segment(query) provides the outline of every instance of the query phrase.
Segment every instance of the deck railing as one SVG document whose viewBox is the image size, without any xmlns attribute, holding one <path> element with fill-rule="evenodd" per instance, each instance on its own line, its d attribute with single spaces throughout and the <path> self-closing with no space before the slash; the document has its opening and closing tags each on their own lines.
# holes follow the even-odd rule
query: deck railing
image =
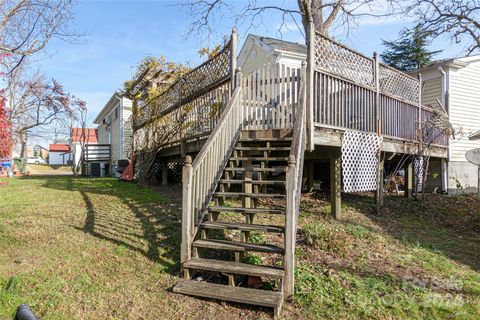
<svg viewBox="0 0 480 320">
<path fill-rule="evenodd" d="M 236 49 L 237 35 L 234 29 L 230 41 L 215 56 L 190 71 L 174 83 L 159 96 L 148 103 L 138 100 L 134 101 L 133 119 L 134 131 L 134 145 L 136 150 L 158 149 L 179 144 L 190 139 L 207 138 L 216 125 L 231 96 L 234 84 L 232 80 L 234 71 L 236 67 Z"/>
<path fill-rule="evenodd" d="M 247 75 L 243 77 L 243 106 L 249 116 L 246 125 L 245 129 L 252 130 L 281 129 L 292 128 L 299 94 L 300 72 L 300 68 L 291 67 L 280 63 L 268 63 Z"/>
<path fill-rule="evenodd" d="M 314 126 L 342 130 L 357 130 L 369 132 L 376 132 L 388 138 L 408 141 L 419 142 L 421 138 L 420 131 L 426 118 L 435 116 L 432 109 L 421 105 L 421 81 L 395 69 L 380 63 L 377 57 L 370 58 L 320 34 L 315 32 L 313 53 L 315 57 L 310 57 L 313 62 L 312 92 L 313 96 L 312 109 Z M 440 133 L 430 143 L 446 146 L 446 140 Z"/>
<path fill-rule="evenodd" d="M 244 122 L 244 108 L 242 108 L 242 87 L 238 86 L 223 113 L 217 125 L 211 134 L 192 164 L 190 156 L 187 156 L 186 163 L 182 172 L 183 188 L 182 227 L 182 241 L 181 258 L 182 262 L 187 261 L 191 256 L 191 245 L 200 224 L 204 216 L 206 207 L 210 201 L 225 167 L 242 130 Z M 241 80 L 241 73 L 238 73 L 238 79 Z"/>
<path fill-rule="evenodd" d="M 111 151 L 110 144 L 86 144 L 84 147 L 84 153 L 83 153 L 85 162 L 106 161 L 110 161 L 111 159 Z"/>
</svg>

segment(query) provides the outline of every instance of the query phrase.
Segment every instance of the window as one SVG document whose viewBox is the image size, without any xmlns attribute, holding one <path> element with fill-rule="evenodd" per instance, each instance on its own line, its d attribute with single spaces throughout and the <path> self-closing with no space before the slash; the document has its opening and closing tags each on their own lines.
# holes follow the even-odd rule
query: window
<svg viewBox="0 0 480 320">
<path fill-rule="evenodd" d="M 119 116 L 119 109 L 117 106 L 114 111 L 114 120 L 117 120 Z"/>
</svg>

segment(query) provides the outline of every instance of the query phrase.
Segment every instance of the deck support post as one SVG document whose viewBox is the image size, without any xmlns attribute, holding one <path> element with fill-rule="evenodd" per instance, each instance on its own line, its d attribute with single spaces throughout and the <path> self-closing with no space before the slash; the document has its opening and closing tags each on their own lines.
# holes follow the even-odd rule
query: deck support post
<svg viewBox="0 0 480 320">
<path fill-rule="evenodd" d="M 442 158 L 441 161 L 441 172 L 442 186 L 442 190 L 444 193 L 448 193 L 448 164 L 447 159 Z M 479 177 L 479 184 L 480 182 L 480 175 Z"/>
<path fill-rule="evenodd" d="M 167 163 L 162 163 L 161 168 L 162 184 L 163 186 L 167 186 L 168 184 L 168 167 Z"/>
<path fill-rule="evenodd" d="M 409 199 L 413 198 L 413 159 L 412 161 L 408 161 L 406 171 L 406 180 L 407 180 L 405 192 L 405 197 L 407 197 Z"/>
<path fill-rule="evenodd" d="M 310 159 L 307 163 L 307 192 L 311 192 L 314 186 L 314 162 L 311 160 Z"/>
<path fill-rule="evenodd" d="M 377 178 L 377 187 L 375 199 L 376 203 L 376 209 L 377 213 L 380 211 L 380 207 L 383 206 L 384 200 L 384 181 L 383 177 L 384 169 L 384 160 L 380 159 L 378 167 Z"/>
<path fill-rule="evenodd" d="M 341 159 L 340 155 L 334 155 L 330 160 L 330 173 L 331 177 L 330 181 L 331 189 L 331 214 L 338 220 L 342 220 L 341 197 Z"/>
<path fill-rule="evenodd" d="M 193 218 L 192 214 L 193 210 L 192 205 L 192 178 L 193 174 L 192 165 L 192 159 L 189 155 L 185 159 L 185 164 L 183 168 L 182 175 L 183 190 L 182 217 L 182 231 L 181 254 L 181 262 L 182 264 L 190 259 L 192 254 L 191 248 L 192 240 Z"/>
</svg>

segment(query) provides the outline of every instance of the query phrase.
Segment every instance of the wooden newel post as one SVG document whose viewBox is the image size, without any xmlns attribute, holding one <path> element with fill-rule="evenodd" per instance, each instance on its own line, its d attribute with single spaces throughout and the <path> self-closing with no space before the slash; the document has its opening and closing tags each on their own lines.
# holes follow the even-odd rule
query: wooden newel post
<svg viewBox="0 0 480 320">
<path fill-rule="evenodd" d="M 310 152 L 314 150 L 314 97 L 314 80 L 315 46 L 315 29 L 313 21 L 309 21 L 308 28 L 308 41 L 307 64 L 306 76 L 307 92 L 307 114 L 306 112 L 307 120 L 307 148 Z"/>
<path fill-rule="evenodd" d="M 237 67 L 237 41 L 238 37 L 236 28 L 233 28 L 232 30 L 230 47 L 231 46 L 230 64 L 231 80 L 231 85 L 232 93 L 238 84 L 236 81 L 235 74 Z"/>
<path fill-rule="evenodd" d="M 288 166 L 286 174 L 286 219 L 285 242 L 285 257 L 284 272 L 283 291 L 286 298 L 293 296 L 294 292 L 294 279 L 295 257 L 296 234 L 295 225 L 295 216 L 296 178 L 296 161 L 294 156 L 290 154 L 288 161 Z"/>
<path fill-rule="evenodd" d="M 185 164 L 183 168 L 182 175 L 183 191 L 182 198 L 183 196 L 182 209 L 182 232 L 181 255 L 181 262 L 182 264 L 191 258 L 192 231 L 193 227 L 193 223 L 192 184 L 192 160 L 191 156 L 186 156 L 185 160 Z"/>
</svg>

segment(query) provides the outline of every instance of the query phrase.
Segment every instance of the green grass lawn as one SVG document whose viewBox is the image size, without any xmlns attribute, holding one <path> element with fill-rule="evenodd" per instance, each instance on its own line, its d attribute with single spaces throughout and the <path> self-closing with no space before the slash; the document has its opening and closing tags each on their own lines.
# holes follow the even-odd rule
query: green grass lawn
<svg viewBox="0 0 480 320">
<path fill-rule="evenodd" d="M 32 177 L 23 179 L 2 179 L 9 185 L 0 187 L 0 319 L 11 319 L 17 305 L 27 303 L 44 319 L 271 319 L 270 310 L 229 304 L 225 308 L 218 303 L 174 294 L 170 289 L 178 281 L 181 215 L 178 205 L 179 187 L 150 189 L 112 179 L 89 179 L 69 177 Z M 395 197 L 387 197 L 383 212 L 378 215 L 372 212 L 372 199 L 367 196 L 345 196 L 344 207 L 346 219 L 340 223 L 324 213 L 330 204 L 320 195 L 306 195 L 302 204 L 297 249 L 296 294 L 293 302 L 286 304 L 284 315 L 285 319 L 338 319 L 351 318 L 406 319 L 478 319 L 480 315 L 480 202 L 473 196 L 447 197 L 431 196 L 422 204 Z M 252 257 L 258 263 L 263 257 Z"/>
</svg>

